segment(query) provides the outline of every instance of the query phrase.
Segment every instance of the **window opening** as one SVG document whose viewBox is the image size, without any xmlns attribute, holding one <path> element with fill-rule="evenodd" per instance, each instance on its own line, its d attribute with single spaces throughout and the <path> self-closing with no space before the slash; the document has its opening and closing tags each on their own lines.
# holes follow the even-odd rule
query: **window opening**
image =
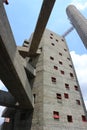
<svg viewBox="0 0 87 130">
<path fill-rule="evenodd" d="M 60 117 L 59 116 L 59 112 L 55 111 L 53 111 L 53 118 L 55 119 L 59 119 Z"/>
<path fill-rule="evenodd" d="M 62 53 L 58 52 L 60 53 L 58 54 L 62 56 Z"/>
<path fill-rule="evenodd" d="M 56 83 L 56 78 L 55 77 L 51 77 L 52 82 L 55 83 Z"/>
<path fill-rule="evenodd" d="M 63 70 L 59 71 L 62 72 L 60 73 L 64 75 L 64 71 Z"/>
<path fill-rule="evenodd" d="M 69 97 L 70 96 L 66 93 L 64 93 L 64 96 L 67 100 Z"/>
<path fill-rule="evenodd" d="M 69 122 L 73 122 L 72 116 L 71 115 L 67 115 L 67 121 Z"/>
<path fill-rule="evenodd" d="M 60 62 L 58 63 L 62 65 L 63 64 L 62 61 L 58 61 Z"/>
<path fill-rule="evenodd" d="M 76 103 L 79 105 L 81 105 L 80 100 L 76 100 Z"/>
<path fill-rule="evenodd" d="M 58 70 L 58 67 L 56 66 L 53 67 L 55 68 L 53 69 Z"/>
<path fill-rule="evenodd" d="M 73 73 L 70 73 L 70 76 L 73 77 L 74 77 Z"/>
<path fill-rule="evenodd" d="M 55 60 L 53 59 L 55 58 L 50 56 L 50 59 L 53 60 Z"/>
<path fill-rule="evenodd" d="M 70 65 L 68 66 L 72 68 L 72 65 Z"/>
<path fill-rule="evenodd" d="M 83 122 L 87 122 L 86 116 L 82 115 L 82 120 Z"/>
<path fill-rule="evenodd" d="M 68 91 L 70 89 L 69 86 L 69 84 L 65 83 L 65 87 Z"/>
<path fill-rule="evenodd" d="M 56 41 L 57 42 L 58 42 L 57 38 Z"/>
<path fill-rule="evenodd" d="M 55 46 L 55 44 L 53 43 L 50 44 L 53 46 Z"/>
<path fill-rule="evenodd" d="M 74 87 L 77 92 L 78 90 L 78 86 L 75 85 Z"/>
<path fill-rule="evenodd" d="M 62 98 L 61 94 L 57 93 L 56 92 L 57 99 L 62 99 Z"/>
<path fill-rule="evenodd" d="M 54 38 L 50 36 L 50 39 L 52 39 Z"/>
</svg>

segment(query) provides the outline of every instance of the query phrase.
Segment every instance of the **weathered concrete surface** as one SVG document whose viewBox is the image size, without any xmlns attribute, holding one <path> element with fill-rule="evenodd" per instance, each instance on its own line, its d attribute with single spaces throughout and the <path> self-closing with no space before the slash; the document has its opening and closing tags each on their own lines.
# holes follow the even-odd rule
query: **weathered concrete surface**
<svg viewBox="0 0 87 130">
<path fill-rule="evenodd" d="M 0 14 L 0 77 L 3 82 L 8 89 L 11 93 L 16 99 L 20 104 L 21 106 L 25 108 L 29 108 L 31 109 L 33 108 L 32 103 L 32 94 L 29 82 L 24 68 L 22 64 L 21 63 L 21 59 L 16 47 L 15 41 L 13 37 L 13 35 L 8 21 L 3 5 L 1 0 L 0 2 L 0 12 L 3 12 L 1 13 Z"/>
<path fill-rule="evenodd" d="M 33 36 L 31 44 L 29 51 L 29 55 L 35 55 L 36 52 L 38 48 L 40 42 L 45 28 L 47 23 L 52 10 L 53 6 L 55 2 L 55 0 L 44 0 L 42 6 L 39 16 L 36 26 Z"/>
<path fill-rule="evenodd" d="M 87 48 L 87 20 L 77 9 L 74 5 L 69 5 L 66 10 L 68 16 L 71 22 L 72 23 L 76 30 L 83 42 L 85 47 Z"/>
<path fill-rule="evenodd" d="M 0 105 L 2 106 L 11 107 L 15 107 L 16 101 L 14 97 L 8 92 L 7 92 L 0 90 Z"/>
</svg>

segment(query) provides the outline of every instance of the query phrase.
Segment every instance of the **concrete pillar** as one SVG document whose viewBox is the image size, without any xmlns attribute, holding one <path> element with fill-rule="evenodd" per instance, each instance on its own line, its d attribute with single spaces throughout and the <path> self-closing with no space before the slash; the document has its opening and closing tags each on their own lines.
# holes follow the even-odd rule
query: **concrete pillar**
<svg viewBox="0 0 87 130">
<path fill-rule="evenodd" d="M 85 19 L 85 18 L 78 10 L 74 5 L 69 5 L 66 10 L 68 16 L 71 22 L 75 28 L 77 32 L 82 40 L 86 48 L 87 48 L 87 19 Z"/>
</svg>

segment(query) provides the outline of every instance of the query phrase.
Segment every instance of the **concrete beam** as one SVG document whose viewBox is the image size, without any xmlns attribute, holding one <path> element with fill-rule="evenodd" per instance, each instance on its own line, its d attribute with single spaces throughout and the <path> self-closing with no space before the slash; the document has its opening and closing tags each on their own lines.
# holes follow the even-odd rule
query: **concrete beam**
<svg viewBox="0 0 87 130">
<path fill-rule="evenodd" d="M 25 70 L 22 64 L 21 63 L 21 59 L 17 49 L 13 35 L 8 21 L 7 17 L 2 1 L 0 1 L 0 13 L 1 11 L 0 16 L 0 77 L 2 81 L 8 89 L 9 91 L 15 98 L 20 104 L 22 107 L 31 109 L 33 108 L 32 101 L 32 94 L 31 89 L 28 78 L 27 77 Z"/>
<path fill-rule="evenodd" d="M 16 101 L 14 97 L 8 92 L 7 92 L 0 90 L 0 105 L 2 106 L 11 107 L 15 107 Z"/>
<path fill-rule="evenodd" d="M 84 44 L 84 45 L 87 49 L 87 20 L 78 10 L 74 5 L 69 5 L 66 10 L 68 16 L 71 22 L 79 35 Z"/>
<path fill-rule="evenodd" d="M 42 6 L 39 16 L 36 26 L 33 36 L 33 37 L 29 51 L 29 54 L 30 56 L 35 55 L 36 52 L 40 43 L 43 33 L 46 27 L 46 25 L 48 21 L 50 15 L 55 2 L 55 0 L 44 0 Z"/>
</svg>

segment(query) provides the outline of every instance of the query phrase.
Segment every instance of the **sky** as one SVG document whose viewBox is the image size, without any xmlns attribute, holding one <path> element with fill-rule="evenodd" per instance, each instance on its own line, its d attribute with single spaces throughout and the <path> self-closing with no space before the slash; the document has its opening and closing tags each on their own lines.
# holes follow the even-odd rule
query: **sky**
<svg viewBox="0 0 87 130">
<path fill-rule="evenodd" d="M 9 21 L 11 26 L 16 43 L 16 44 L 21 46 L 24 40 L 29 38 L 32 32 L 34 32 L 35 27 L 38 17 L 43 0 L 7 0 L 9 1 L 9 5 L 5 5 L 5 7 Z M 66 37 L 66 41 L 73 61 L 78 79 L 82 92 L 84 100 L 87 109 L 87 51 L 77 33 L 75 29 Z M 49 19 L 48 23 L 46 27 L 47 28 L 60 35 L 62 35 L 72 26 L 66 14 L 66 7 L 71 4 L 75 5 L 86 18 L 87 18 L 87 0 L 56 0 L 55 4 Z M 1 89 L 5 89 L 3 86 L 2 82 L 0 80 L 0 87 Z M 1 106 L 0 109 L 0 113 L 1 113 L 3 108 Z"/>
</svg>

